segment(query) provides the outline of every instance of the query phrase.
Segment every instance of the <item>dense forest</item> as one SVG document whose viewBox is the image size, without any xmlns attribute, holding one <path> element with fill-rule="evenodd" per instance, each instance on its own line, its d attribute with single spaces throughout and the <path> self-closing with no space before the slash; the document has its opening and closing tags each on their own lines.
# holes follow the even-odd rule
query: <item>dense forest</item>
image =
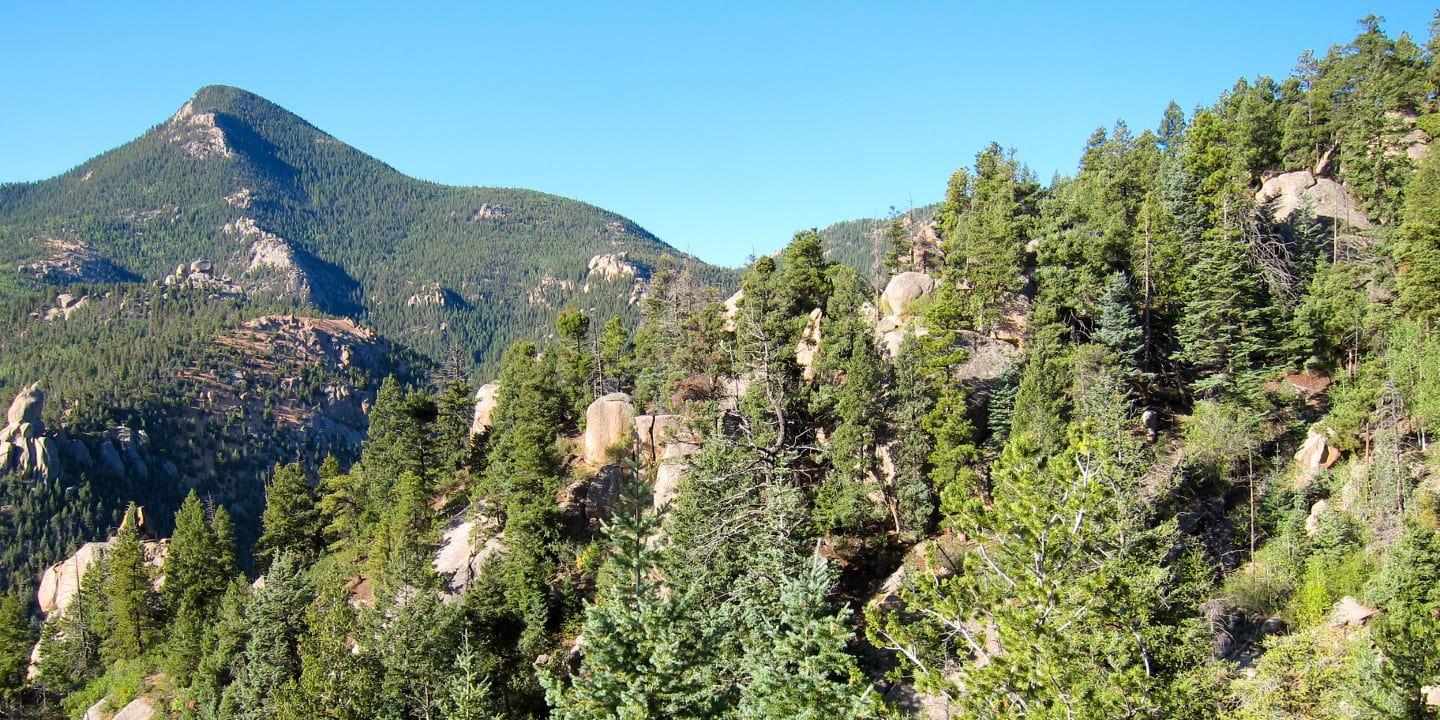
<svg viewBox="0 0 1440 720">
<path fill-rule="evenodd" d="M 268 466 L 254 544 L 240 538 L 234 507 L 191 492 L 163 522 L 134 506 L 107 519 L 114 536 L 65 566 L 76 577 L 64 602 L 12 580 L 0 597 L 0 713 L 7 717 L 356 718 L 762 718 L 907 717 L 1164 718 L 1423 718 L 1440 712 L 1440 473 L 1432 440 L 1440 420 L 1440 160 L 1440 15 L 1427 45 L 1388 36 L 1372 15 L 1349 44 L 1302 56 L 1290 77 L 1241 79 L 1209 107 L 1158 109 L 1156 128 L 1101 127 L 1086 141 L 1076 174 L 1042 185 L 1013 151 L 992 143 L 951 176 L 941 205 L 823 234 L 802 230 L 781 253 L 752 260 L 729 298 L 693 263 L 655 270 L 632 325 L 621 313 L 575 306 L 559 309 L 545 332 L 509 344 L 494 371 L 418 373 L 378 380 L 359 457 L 317 452 Z"/>
</svg>

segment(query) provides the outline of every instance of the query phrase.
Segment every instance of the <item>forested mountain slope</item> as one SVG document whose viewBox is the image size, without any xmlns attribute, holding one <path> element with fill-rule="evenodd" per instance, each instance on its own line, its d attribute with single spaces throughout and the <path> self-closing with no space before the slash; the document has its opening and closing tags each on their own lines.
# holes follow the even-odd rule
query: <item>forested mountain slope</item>
<svg viewBox="0 0 1440 720">
<path fill-rule="evenodd" d="M 410 179 L 262 98 L 231 86 L 202 87 L 174 116 L 134 140 L 47 181 L 0 186 L 0 261 L 21 271 L 0 286 L 128 279 L 155 282 L 197 259 L 213 263 L 212 275 L 251 293 L 263 291 L 359 321 L 439 361 L 453 344 L 481 365 L 494 368 L 501 350 L 513 340 L 551 325 L 557 309 L 571 304 L 603 316 L 632 314 L 638 280 L 675 265 L 692 264 L 706 281 L 724 283 L 734 276 L 673 250 L 632 221 L 583 203 L 527 190 L 447 186 Z M 621 256 L 591 270 L 590 259 L 601 255 Z"/>
<path fill-rule="evenodd" d="M 821 234 L 803 230 L 780 254 L 754 259 L 730 300 L 681 272 L 652 284 L 638 328 L 569 311 L 549 341 L 513 343 L 479 400 L 461 377 L 408 391 L 393 379 L 379 385 L 359 461 L 290 462 L 271 471 L 252 573 L 240 572 L 230 510 L 190 497 L 176 514 L 162 564 L 134 521 L 121 523 L 102 560 L 87 564 L 67 609 L 38 622 L 29 594 L 0 599 L 0 707 L 24 718 L 147 710 L 195 718 L 873 718 L 1432 718 L 1440 701 L 1440 463 L 1433 438 L 1440 419 L 1440 252 L 1440 33 L 1423 48 L 1369 17 L 1352 43 L 1304 57 L 1291 78 L 1240 80 L 1209 107 L 1157 109 L 1156 128 L 1101 127 L 1088 139 L 1076 174 L 1043 187 L 1015 154 L 994 142 L 955 172 L 929 226 L 886 235 L 883 293 L 857 270 L 827 256 Z M 40 658 L 29 681 L 23 673 L 37 638 Z"/>
</svg>

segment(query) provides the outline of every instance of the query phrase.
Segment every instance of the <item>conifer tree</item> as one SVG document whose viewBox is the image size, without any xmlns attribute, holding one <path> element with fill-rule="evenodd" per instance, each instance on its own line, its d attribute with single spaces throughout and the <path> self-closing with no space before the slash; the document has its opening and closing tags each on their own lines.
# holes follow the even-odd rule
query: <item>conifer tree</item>
<svg viewBox="0 0 1440 720">
<path fill-rule="evenodd" d="M 1434 328 L 1440 318 L 1440 152 L 1428 152 L 1407 186 L 1404 214 L 1396 256 L 1401 268 L 1396 280 L 1397 304 L 1413 317 L 1421 318 Z"/>
<path fill-rule="evenodd" d="M 112 661 L 138 658 L 152 643 L 158 626 L 159 600 L 154 592 L 139 535 L 136 507 L 132 504 L 127 509 L 113 549 L 107 558 L 107 577 L 103 593 L 107 602 L 108 627 L 102 648 L 105 659 Z"/>
<path fill-rule="evenodd" d="M 715 717 L 716 705 L 703 671 L 708 664 L 705 639 L 686 635 L 697 627 L 689 616 L 693 596 L 678 585 L 665 592 L 657 561 L 658 550 L 649 541 L 659 521 L 649 513 L 644 488 L 633 465 L 619 480 L 620 497 L 612 520 L 606 526 L 609 560 L 596 602 L 586 608 L 581 668 L 568 678 L 544 675 L 548 700 L 560 720 L 580 720 Z"/>
<path fill-rule="evenodd" d="M 301 669 L 298 645 L 304 633 L 305 609 L 313 599 L 313 591 L 304 575 L 300 561 L 289 552 L 281 550 L 273 559 L 265 575 L 265 582 L 245 608 L 244 616 L 248 637 L 236 660 L 233 683 L 225 689 L 225 695 L 234 704 L 237 719 L 260 720 L 278 716 L 277 708 L 288 701 L 288 697 L 296 692 L 296 683 Z"/>
<path fill-rule="evenodd" d="M 26 603 L 18 594 L 8 593 L 0 594 L 0 716 L 9 717 L 16 712 L 26 685 L 26 670 L 29 663 L 30 651 L 36 641 L 26 611 Z"/>
<path fill-rule="evenodd" d="M 262 571 L 282 553 L 292 554 L 297 562 L 307 562 L 320 547 L 320 524 L 313 491 L 303 470 L 297 462 L 283 466 L 277 464 L 273 469 L 271 481 L 266 490 L 266 506 L 261 519 L 263 531 L 256 545 L 256 563 Z"/>
</svg>

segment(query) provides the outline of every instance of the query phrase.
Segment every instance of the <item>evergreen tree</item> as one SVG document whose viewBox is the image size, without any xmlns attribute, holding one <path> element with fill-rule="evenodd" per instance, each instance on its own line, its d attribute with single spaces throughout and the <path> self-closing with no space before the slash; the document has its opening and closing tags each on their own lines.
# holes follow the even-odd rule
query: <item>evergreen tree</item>
<svg viewBox="0 0 1440 720">
<path fill-rule="evenodd" d="M 579 671 L 567 678 L 545 675 L 547 697 L 558 719 L 577 720 L 714 717 L 717 707 L 703 672 L 708 664 L 704 639 L 687 635 L 696 628 L 690 616 L 691 596 L 676 586 L 664 593 L 657 561 L 658 550 L 649 542 L 659 521 L 647 512 L 646 492 L 633 465 L 619 480 L 619 499 L 613 519 L 605 527 L 609 556 L 604 583 L 594 604 L 587 606 L 583 634 L 586 639 Z"/>
<path fill-rule="evenodd" d="M 108 627 L 102 648 L 105 659 L 111 662 L 138 658 L 152 644 L 159 622 L 159 600 L 154 591 L 139 534 L 137 513 L 133 503 L 127 510 L 116 539 L 115 545 L 107 559 L 107 576 L 103 593 L 107 602 Z"/>
<path fill-rule="evenodd" d="M 1427 153 L 1407 187 L 1404 216 L 1400 231 L 1400 237 L 1395 253 L 1401 270 L 1396 278 L 1397 304 L 1411 316 L 1421 318 L 1434 327 L 1440 319 L 1440 153 Z"/>
<path fill-rule="evenodd" d="M 36 640 L 26 610 L 27 603 L 14 593 L 0 594 L 0 717 L 19 717 L 17 713 L 26 684 L 26 671 L 29 664 L 30 651 Z"/>
<path fill-rule="evenodd" d="M 266 506 L 261 518 L 262 534 L 256 544 L 257 567 L 264 571 L 279 554 L 291 554 L 297 562 L 308 562 L 320 548 L 320 524 L 313 491 L 303 469 L 297 462 L 283 466 L 277 464 L 273 469 L 271 481 L 266 489 Z"/>
<path fill-rule="evenodd" d="M 852 635 L 848 627 L 848 611 L 830 612 L 827 599 L 831 578 L 830 567 L 817 552 L 799 575 L 783 578 L 777 604 L 771 608 L 762 626 L 763 637 L 749 643 L 741 668 L 744 685 L 733 715 L 747 719 L 789 718 L 816 720 L 827 718 L 874 718 L 866 698 L 871 689 L 858 669 L 855 658 L 845 651 Z"/>
<path fill-rule="evenodd" d="M 304 633 L 305 610 L 313 598 L 313 592 L 303 573 L 300 561 L 292 554 L 283 550 L 274 556 L 265 577 L 265 582 L 245 608 L 243 617 L 249 634 L 235 661 L 234 682 L 225 689 L 226 700 L 233 703 L 239 720 L 259 720 L 278 716 L 277 708 L 296 692 L 296 683 L 301 670 L 298 645 Z"/>
<path fill-rule="evenodd" d="M 1388 549 L 1383 570 L 1374 582 L 1370 597 L 1387 611 L 1372 633 L 1378 651 L 1384 659 L 1374 677 L 1364 678 L 1371 686 L 1360 688 L 1361 695 L 1371 698 L 1362 708 L 1377 717 L 1423 718 L 1433 716 L 1433 708 L 1429 707 L 1421 691 L 1422 686 L 1431 685 L 1440 674 L 1440 661 L 1435 651 L 1440 645 L 1440 571 L 1440 534 L 1422 522 L 1410 518 L 1406 523 L 1398 541 Z M 1389 707 L 1399 712 L 1384 712 Z"/>
</svg>

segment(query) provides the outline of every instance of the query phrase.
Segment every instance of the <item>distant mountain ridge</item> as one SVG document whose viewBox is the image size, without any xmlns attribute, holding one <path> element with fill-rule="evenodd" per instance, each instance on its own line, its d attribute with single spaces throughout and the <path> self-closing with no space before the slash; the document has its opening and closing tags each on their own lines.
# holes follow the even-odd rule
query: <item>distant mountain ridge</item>
<svg viewBox="0 0 1440 720">
<path fill-rule="evenodd" d="M 221 292 L 260 293 L 359 321 L 435 359 L 456 346 L 466 348 L 481 367 L 492 365 L 510 341 L 545 333 L 560 307 L 571 306 L 593 312 L 602 323 L 610 314 L 632 315 L 646 276 L 663 266 L 689 264 L 704 281 L 732 284 L 735 272 L 707 265 L 665 244 L 632 220 L 587 204 L 530 190 L 447 186 L 414 179 L 342 142 L 273 103 L 236 87 L 210 86 L 201 89 L 172 116 L 134 140 L 46 181 L 0 185 L 0 261 L 20 272 L 0 281 L 0 287 L 133 280 L 199 285 Z M 210 265 L 206 273 L 192 274 L 196 260 Z M 623 271 L 592 273 L 591 265 Z"/>
</svg>

